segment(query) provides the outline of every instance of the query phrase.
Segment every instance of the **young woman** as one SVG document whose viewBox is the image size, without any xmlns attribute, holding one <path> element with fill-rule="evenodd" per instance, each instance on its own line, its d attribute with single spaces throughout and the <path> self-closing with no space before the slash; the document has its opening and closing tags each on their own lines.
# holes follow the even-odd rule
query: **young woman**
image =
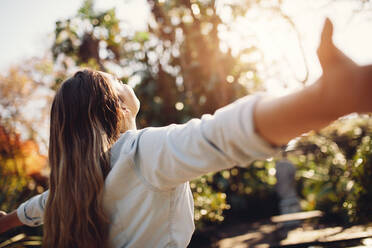
<svg viewBox="0 0 372 248">
<path fill-rule="evenodd" d="M 89 70 L 78 71 L 74 76 L 66 80 L 58 91 L 52 104 L 49 155 L 51 171 L 49 191 L 28 200 L 15 211 L 9 214 L 3 213 L 0 219 L 0 233 L 19 225 L 37 226 L 44 223 L 44 234 L 43 247 L 87 247 L 186 247 L 194 230 L 193 213 L 193 200 L 188 181 L 203 174 L 236 166 L 248 166 L 254 159 L 263 159 L 274 155 L 280 146 L 297 136 L 312 129 L 319 129 L 341 116 L 353 112 L 372 112 L 372 66 L 361 67 L 355 64 L 332 44 L 332 24 L 327 19 L 318 53 L 323 70 L 323 76 L 318 82 L 298 92 L 279 98 L 269 98 L 258 95 L 243 98 L 219 110 L 213 115 L 205 115 L 200 119 L 194 119 L 182 125 L 172 125 L 165 127 L 136 130 L 135 120 L 140 104 L 132 89 L 121 83 L 110 74 Z"/>
</svg>

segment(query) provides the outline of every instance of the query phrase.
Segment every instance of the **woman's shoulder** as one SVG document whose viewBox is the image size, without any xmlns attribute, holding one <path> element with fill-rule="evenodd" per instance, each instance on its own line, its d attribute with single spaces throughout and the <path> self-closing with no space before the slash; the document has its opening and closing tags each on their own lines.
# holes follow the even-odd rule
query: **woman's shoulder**
<svg viewBox="0 0 372 248">
<path fill-rule="evenodd" d="M 111 158 L 112 160 L 116 160 L 119 156 L 121 154 L 125 154 L 127 155 L 133 152 L 136 147 L 136 145 L 138 138 L 143 130 L 129 130 L 124 133 L 121 134 L 119 138 L 112 147 L 111 150 Z"/>
</svg>

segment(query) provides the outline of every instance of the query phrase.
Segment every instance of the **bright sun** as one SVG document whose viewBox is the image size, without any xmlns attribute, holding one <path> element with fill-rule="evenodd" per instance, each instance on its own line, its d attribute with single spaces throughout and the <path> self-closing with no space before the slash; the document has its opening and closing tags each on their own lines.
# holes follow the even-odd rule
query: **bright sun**
<svg viewBox="0 0 372 248">
<path fill-rule="evenodd" d="M 372 52 L 369 52 L 372 39 L 371 27 L 372 22 L 363 11 L 356 15 L 354 11 L 360 7 L 356 1 L 342 1 L 329 5 L 325 5 L 326 1 L 284 0 L 281 11 L 295 23 L 295 29 L 291 23 L 280 15 L 278 11 L 274 11 L 269 7 L 252 7 L 245 15 L 233 21 L 232 30 L 228 32 L 221 31 L 222 51 L 228 46 L 236 53 L 244 48 L 257 47 L 259 52 L 252 53 L 250 56 L 242 57 L 242 63 L 258 62 L 257 66 L 258 72 L 263 81 L 268 92 L 274 95 L 282 95 L 299 88 L 303 87 L 302 81 L 308 76 L 307 84 L 314 82 L 321 74 L 321 69 L 316 56 L 316 49 L 318 45 L 322 25 L 326 16 L 330 17 L 335 27 L 334 38 L 335 44 L 339 47 L 349 56 L 357 62 L 363 64 L 372 62 Z M 220 6 L 219 10 L 222 18 L 225 22 L 232 22 L 231 14 L 228 8 L 222 8 L 224 1 L 219 1 Z"/>
</svg>

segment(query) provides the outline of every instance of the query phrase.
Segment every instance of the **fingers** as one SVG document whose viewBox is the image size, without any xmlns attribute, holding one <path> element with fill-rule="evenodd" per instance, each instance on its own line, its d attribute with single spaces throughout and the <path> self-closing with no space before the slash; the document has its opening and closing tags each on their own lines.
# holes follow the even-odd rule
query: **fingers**
<svg viewBox="0 0 372 248">
<path fill-rule="evenodd" d="M 0 218 L 7 215 L 7 213 L 3 211 L 0 211 Z"/>
</svg>

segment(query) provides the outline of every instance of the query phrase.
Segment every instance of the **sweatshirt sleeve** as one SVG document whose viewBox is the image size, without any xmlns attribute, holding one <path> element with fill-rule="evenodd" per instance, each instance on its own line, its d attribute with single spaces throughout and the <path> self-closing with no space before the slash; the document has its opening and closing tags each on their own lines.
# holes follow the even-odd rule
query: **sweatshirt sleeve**
<svg viewBox="0 0 372 248">
<path fill-rule="evenodd" d="M 43 193 L 35 196 L 23 203 L 17 208 L 17 215 L 19 219 L 24 225 L 31 226 L 38 226 L 43 224 L 44 212 L 45 207 L 49 191 L 46 191 Z"/>
<path fill-rule="evenodd" d="M 162 190 L 169 190 L 182 183 L 207 173 L 214 172 L 229 168 L 238 165 L 243 167 L 247 166 L 256 159 L 265 159 L 273 156 L 281 149 L 272 146 L 255 132 L 253 117 L 253 111 L 254 105 L 262 95 L 254 95 L 245 97 L 216 111 L 214 115 L 203 115 L 201 119 L 193 119 L 185 124 L 179 125 L 174 124 L 169 126 L 158 128 L 149 128 L 144 130 L 138 139 L 138 144 L 137 153 L 135 157 L 135 162 L 139 168 L 141 175 L 145 181 L 156 188 Z"/>
</svg>

